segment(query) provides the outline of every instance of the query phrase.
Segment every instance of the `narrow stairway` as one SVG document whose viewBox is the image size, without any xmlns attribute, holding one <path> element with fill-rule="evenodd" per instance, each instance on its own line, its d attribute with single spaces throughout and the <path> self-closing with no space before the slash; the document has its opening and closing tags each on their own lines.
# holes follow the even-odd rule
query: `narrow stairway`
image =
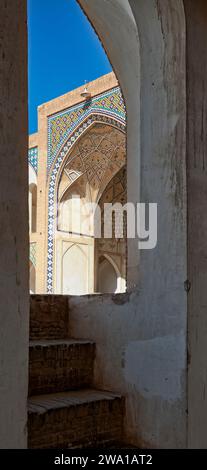
<svg viewBox="0 0 207 470">
<path fill-rule="evenodd" d="M 96 348 L 95 342 L 88 340 L 71 339 L 69 333 L 69 317 L 68 298 L 61 296 L 36 296 L 31 296 L 30 329 L 29 374 L 28 427 L 28 447 L 33 449 L 38 448 L 103 448 L 112 447 L 123 440 L 124 399 L 121 395 L 101 390 L 96 390 L 93 385 L 93 370 Z"/>
</svg>

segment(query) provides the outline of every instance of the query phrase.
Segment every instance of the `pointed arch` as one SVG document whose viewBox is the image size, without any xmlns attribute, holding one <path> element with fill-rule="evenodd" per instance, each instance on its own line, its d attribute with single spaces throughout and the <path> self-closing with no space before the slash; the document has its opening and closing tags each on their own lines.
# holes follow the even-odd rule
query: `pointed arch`
<svg viewBox="0 0 207 470">
<path fill-rule="evenodd" d="M 65 160 L 69 152 L 71 152 L 77 142 L 95 123 L 102 124 L 106 124 L 119 130 L 124 133 L 126 128 L 124 119 L 122 122 L 116 118 L 112 117 L 106 113 L 104 114 L 100 113 L 98 114 L 92 113 L 70 136 L 67 141 L 65 141 L 64 146 L 59 152 L 49 175 L 48 186 L 48 238 L 47 242 L 48 248 L 47 273 L 47 292 L 51 294 L 53 291 L 54 285 L 53 285 L 54 255 L 55 246 L 54 233 L 56 224 L 57 212 L 57 191 L 59 178 L 62 171 L 63 171 Z"/>
<path fill-rule="evenodd" d="M 87 267 L 88 263 L 87 255 L 80 244 L 74 243 L 67 249 L 63 255 L 62 262 L 62 293 L 65 295 L 82 295 L 88 293 L 88 271 Z M 74 266 L 77 268 L 74 270 Z"/>
</svg>

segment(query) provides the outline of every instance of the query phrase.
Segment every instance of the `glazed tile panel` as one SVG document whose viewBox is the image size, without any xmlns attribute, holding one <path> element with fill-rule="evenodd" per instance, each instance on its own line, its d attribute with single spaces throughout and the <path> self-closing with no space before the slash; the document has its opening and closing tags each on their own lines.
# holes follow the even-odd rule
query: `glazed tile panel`
<svg viewBox="0 0 207 470">
<path fill-rule="evenodd" d="M 34 170 L 37 175 L 38 171 L 38 147 L 33 147 L 28 150 L 28 161 L 31 166 Z"/>
<path fill-rule="evenodd" d="M 63 111 L 48 118 L 48 174 L 56 158 L 59 151 L 67 138 L 90 114 L 95 113 L 107 114 L 109 116 L 125 121 L 125 107 L 123 98 L 119 87 L 116 88 L 97 96 L 86 102 Z"/>
</svg>

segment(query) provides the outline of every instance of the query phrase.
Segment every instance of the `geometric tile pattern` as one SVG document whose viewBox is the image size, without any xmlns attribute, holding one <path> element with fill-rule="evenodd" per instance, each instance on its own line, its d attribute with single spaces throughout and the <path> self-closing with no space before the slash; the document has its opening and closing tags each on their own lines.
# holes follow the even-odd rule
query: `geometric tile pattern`
<svg viewBox="0 0 207 470">
<path fill-rule="evenodd" d="M 121 122 L 125 122 L 126 112 L 123 98 L 119 86 L 101 94 L 84 103 L 75 106 L 49 117 L 48 120 L 48 155 L 47 168 L 49 172 L 64 142 L 73 131 L 92 113 L 107 115 L 115 118 Z"/>
<path fill-rule="evenodd" d="M 38 147 L 33 147 L 28 150 L 28 159 L 29 163 L 34 170 L 37 175 L 38 169 Z"/>
<path fill-rule="evenodd" d="M 125 134 L 121 132 L 116 128 L 103 124 L 96 124 L 85 134 L 80 138 L 64 163 L 64 172 L 59 182 L 58 200 L 73 183 L 79 177 L 79 185 L 88 189 L 87 202 L 97 202 L 104 189 L 108 183 L 118 171 L 122 168 L 126 161 Z"/>
<path fill-rule="evenodd" d="M 30 260 L 34 266 L 35 268 L 36 266 L 36 243 L 30 243 Z"/>
<path fill-rule="evenodd" d="M 95 123 L 101 123 L 110 125 L 124 132 L 126 130 L 124 105 L 120 97 L 120 89 L 117 88 L 109 93 L 101 95 L 101 101 L 99 95 L 99 106 L 102 101 L 102 110 L 96 109 L 96 113 L 91 109 L 86 108 L 81 116 L 81 123 L 77 124 L 76 122 L 75 130 L 73 126 L 73 133 L 70 128 L 66 133 L 66 138 L 62 144 L 58 147 L 59 151 L 55 156 L 53 153 L 53 162 L 49 161 L 51 168 L 49 176 L 49 188 L 48 211 L 48 249 L 47 278 L 47 290 L 48 294 L 52 294 L 54 289 L 53 282 L 54 245 L 54 235 L 56 228 L 56 196 L 57 198 L 56 190 L 57 180 L 62 163 L 68 156 L 81 135 Z M 119 97 L 121 109 L 116 105 L 112 104 L 110 105 L 114 108 L 110 110 L 104 110 L 104 97 L 108 96 L 113 97 L 114 93 Z M 113 99 L 111 103 L 115 103 Z M 51 132 L 51 126 L 49 126 Z"/>
</svg>

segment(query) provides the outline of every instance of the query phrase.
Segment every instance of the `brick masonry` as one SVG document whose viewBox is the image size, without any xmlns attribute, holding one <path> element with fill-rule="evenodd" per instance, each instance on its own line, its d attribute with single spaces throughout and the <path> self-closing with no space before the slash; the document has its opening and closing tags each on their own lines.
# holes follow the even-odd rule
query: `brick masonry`
<svg viewBox="0 0 207 470">
<path fill-rule="evenodd" d="M 57 341 L 41 341 L 31 342 L 30 346 L 29 363 L 29 395 L 44 393 L 52 393 L 81 388 L 90 386 L 93 382 L 93 364 L 95 356 L 95 344 L 89 341 L 67 340 L 61 340 Z"/>
<path fill-rule="evenodd" d="M 29 385 L 28 416 L 28 448 L 86 448 L 109 447 L 118 442 L 122 442 L 123 432 L 123 423 L 125 402 L 123 397 L 113 393 L 93 389 L 93 368 L 95 356 L 95 344 L 90 340 L 69 339 L 69 314 L 68 297 L 58 296 L 36 295 L 31 297 L 30 342 Z"/>
<path fill-rule="evenodd" d="M 68 326 L 69 318 L 68 297 L 62 296 L 32 295 L 30 305 L 30 340 L 38 340 L 42 339 L 46 340 L 51 339 L 64 339 L 68 337 Z"/>
<path fill-rule="evenodd" d="M 124 402 L 123 398 L 106 392 L 99 392 L 92 390 L 85 390 L 80 392 L 71 392 L 63 394 L 56 394 L 54 398 L 50 395 L 43 398 L 40 396 L 30 401 L 28 427 L 29 425 L 29 448 L 89 448 L 106 447 L 122 440 L 123 424 Z"/>
</svg>

